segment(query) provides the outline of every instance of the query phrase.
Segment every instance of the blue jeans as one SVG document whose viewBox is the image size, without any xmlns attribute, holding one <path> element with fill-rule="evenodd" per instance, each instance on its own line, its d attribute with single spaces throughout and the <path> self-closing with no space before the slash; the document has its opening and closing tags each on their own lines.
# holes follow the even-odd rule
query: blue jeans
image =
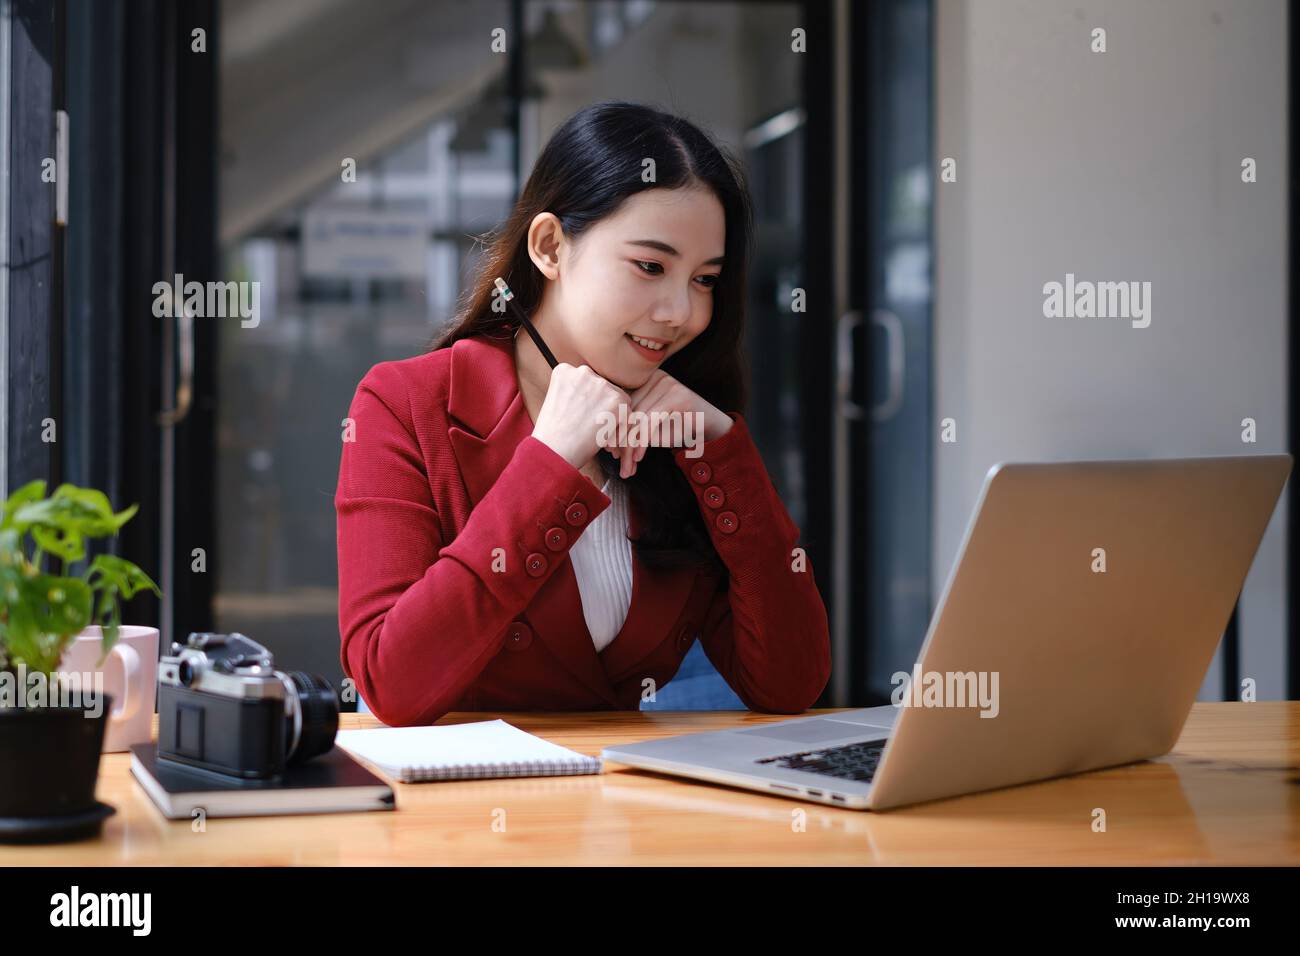
<svg viewBox="0 0 1300 956">
<path fill-rule="evenodd" d="M 671 711 L 744 710 L 748 709 L 709 660 L 701 643 L 697 641 L 693 644 L 672 681 L 666 686 L 657 690 L 655 702 L 641 701 L 640 710 L 664 710 Z"/>
</svg>

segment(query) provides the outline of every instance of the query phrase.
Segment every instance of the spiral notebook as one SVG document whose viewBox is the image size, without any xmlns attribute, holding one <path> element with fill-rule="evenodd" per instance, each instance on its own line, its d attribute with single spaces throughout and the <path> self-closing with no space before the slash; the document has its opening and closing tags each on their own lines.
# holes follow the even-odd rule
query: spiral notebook
<svg viewBox="0 0 1300 956">
<path fill-rule="evenodd" d="M 598 774 L 602 769 L 601 759 L 583 755 L 525 732 L 499 719 L 454 725 L 346 730 L 337 732 L 336 744 L 353 755 L 404 783 L 505 777 Z"/>
</svg>

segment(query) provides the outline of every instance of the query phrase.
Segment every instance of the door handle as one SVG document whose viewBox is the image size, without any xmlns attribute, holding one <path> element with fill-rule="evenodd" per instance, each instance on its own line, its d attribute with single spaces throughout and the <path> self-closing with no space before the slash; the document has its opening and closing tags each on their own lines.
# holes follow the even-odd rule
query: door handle
<svg viewBox="0 0 1300 956">
<path fill-rule="evenodd" d="M 863 323 L 862 313 L 857 310 L 850 310 L 842 315 L 837 322 L 836 337 L 836 383 L 837 411 L 842 418 L 857 420 L 864 417 L 864 408 L 852 399 L 852 393 L 855 369 L 855 361 L 853 349 L 853 334 Z"/>
<path fill-rule="evenodd" d="M 885 400 L 872 407 L 872 420 L 877 423 L 882 423 L 894 417 L 902 407 L 905 379 L 904 329 L 901 321 L 895 313 L 886 309 L 878 309 L 873 312 L 872 323 L 882 328 L 886 334 L 887 356 L 887 388 Z"/>
<path fill-rule="evenodd" d="M 190 311 L 182 306 L 181 312 L 177 319 L 179 365 L 174 407 L 157 412 L 156 419 L 160 426 L 169 427 L 177 425 L 187 416 L 192 404 L 194 363 L 194 316 Z M 174 311 L 174 302 L 172 288 L 168 283 L 167 292 L 167 315 L 172 315 Z"/>
</svg>

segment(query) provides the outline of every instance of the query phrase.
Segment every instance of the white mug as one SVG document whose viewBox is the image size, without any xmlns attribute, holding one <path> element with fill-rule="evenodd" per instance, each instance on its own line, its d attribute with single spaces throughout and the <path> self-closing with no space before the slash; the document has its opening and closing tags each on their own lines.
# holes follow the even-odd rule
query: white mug
<svg viewBox="0 0 1300 956">
<path fill-rule="evenodd" d="M 65 650 L 57 671 L 90 674 L 103 672 L 103 693 L 112 697 L 113 707 L 107 718 L 102 752 L 126 751 L 134 744 L 152 741 L 152 719 L 155 711 L 159 640 L 159 630 L 152 627 L 121 625 L 118 630 L 118 638 L 101 666 L 100 661 L 103 651 L 102 630 L 97 624 L 83 630 Z"/>
</svg>

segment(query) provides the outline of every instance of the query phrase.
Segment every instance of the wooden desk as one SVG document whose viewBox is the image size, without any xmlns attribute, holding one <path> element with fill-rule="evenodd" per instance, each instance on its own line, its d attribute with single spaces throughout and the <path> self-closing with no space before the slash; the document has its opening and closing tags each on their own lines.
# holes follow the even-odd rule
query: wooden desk
<svg viewBox="0 0 1300 956">
<path fill-rule="evenodd" d="M 218 865 L 591 864 L 994 864 L 1067 865 L 1300 864 L 1300 702 L 1197 704 L 1173 753 L 1154 761 L 882 813 L 852 811 L 666 777 L 609 763 L 605 775 L 395 785 L 397 812 L 208 820 L 206 832 L 193 832 L 190 821 L 165 821 L 130 776 L 128 754 L 103 755 L 97 795 L 117 808 L 99 839 L 76 844 L 0 848 L 0 865 Z M 667 735 L 784 719 L 748 713 L 499 714 L 521 728 L 583 753 L 597 755 L 603 746 Z M 1108 833 L 1092 833 L 1089 812 L 1098 805 L 1108 813 Z M 346 729 L 378 725 L 371 715 L 346 714 L 341 722 Z M 444 722 L 479 720 L 498 715 L 452 714 Z M 792 826 L 799 811 L 806 815 L 802 833 Z"/>
</svg>

